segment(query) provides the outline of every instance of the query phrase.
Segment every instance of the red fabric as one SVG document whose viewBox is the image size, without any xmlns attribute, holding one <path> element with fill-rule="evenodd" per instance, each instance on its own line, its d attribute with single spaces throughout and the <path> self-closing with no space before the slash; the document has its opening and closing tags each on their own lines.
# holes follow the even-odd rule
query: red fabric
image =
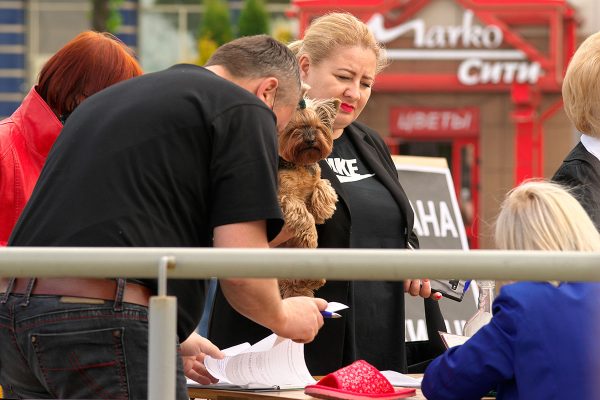
<svg viewBox="0 0 600 400">
<path fill-rule="evenodd" d="M 63 125 L 33 87 L 19 107 L 9 118 L 0 121 L 0 246 L 5 246 L 12 230 L 32 192 L 48 153 L 60 132 Z"/>
<path fill-rule="evenodd" d="M 305 393 L 314 397 L 328 399 L 395 399 L 409 397 L 417 392 L 413 389 L 406 388 L 396 390 L 390 383 L 375 367 L 363 360 L 358 360 L 351 364 L 332 373 L 327 375 L 314 385 L 306 386 Z"/>
<path fill-rule="evenodd" d="M 348 390 L 357 393 L 373 394 L 390 393 L 394 393 L 394 388 L 389 382 L 375 367 L 363 360 L 359 360 L 330 374 L 321 379 L 317 384 Z"/>
</svg>

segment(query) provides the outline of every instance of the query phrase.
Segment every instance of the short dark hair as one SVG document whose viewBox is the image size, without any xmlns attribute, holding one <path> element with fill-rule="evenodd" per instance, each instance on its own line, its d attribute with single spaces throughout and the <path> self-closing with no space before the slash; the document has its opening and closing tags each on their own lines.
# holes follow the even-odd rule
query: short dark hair
<svg viewBox="0 0 600 400">
<path fill-rule="evenodd" d="M 136 59 L 132 50 L 112 34 L 104 32 L 85 31 L 79 34 L 54 54 L 44 65 L 39 75 L 37 91 L 44 100 L 57 115 L 70 114 L 84 99 L 101 90 L 113 84 L 142 74 L 142 70 Z"/>
<path fill-rule="evenodd" d="M 257 35 L 239 38 L 223 45 L 217 49 L 204 66 L 218 65 L 225 68 L 233 77 L 244 78 L 274 77 L 278 79 L 279 83 L 278 97 L 290 104 L 296 103 L 299 99 L 300 87 L 301 86 L 299 68 L 295 55 L 282 43 L 267 35 Z M 294 98 L 288 98 L 292 93 L 290 89 L 294 90 Z"/>
</svg>

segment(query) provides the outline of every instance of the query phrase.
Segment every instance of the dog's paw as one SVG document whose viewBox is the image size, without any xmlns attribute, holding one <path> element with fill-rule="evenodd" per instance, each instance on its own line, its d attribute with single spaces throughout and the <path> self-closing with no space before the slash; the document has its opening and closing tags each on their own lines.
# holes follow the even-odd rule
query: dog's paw
<svg viewBox="0 0 600 400">
<path fill-rule="evenodd" d="M 325 179 L 321 179 L 317 183 L 312 195 L 311 200 L 310 209 L 311 213 L 314 217 L 317 224 L 323 224 L 328 219 L 332 217 L 336 209 L 336 204 L 338 200 L 337 194 L 331 185 L 329 181 Z"/>
<path fill-rule="evenodd" d="M 315 223 L 313 215 L 309 212 L 305 203 L 297 199 L 290 196 L 287 196 L 284 200 L 280 202 L 285 223 L 286 228 L 295 236 L 299 236 L 305 231 L 310 229 Z"/>
</svg>

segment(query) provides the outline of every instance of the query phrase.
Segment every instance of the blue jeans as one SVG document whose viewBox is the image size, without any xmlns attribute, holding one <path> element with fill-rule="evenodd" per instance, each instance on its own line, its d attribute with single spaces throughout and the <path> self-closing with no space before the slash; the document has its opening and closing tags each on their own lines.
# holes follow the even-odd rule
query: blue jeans
<svg viewBox="0 0 600 400">
<path fill-rule="evenodd" d="M 148 327 L 148 308 L 141 306 L 122 302 L 122 310 L 115 306 L 118 302 L 98 300 L 94 305 L 84 300 L 42 295 L 24 296 L 17 293 L 0 300 L 0 384 L 3 388 L 5 398 L 116 399 L 147 399 Z M 177 399 L 188 399 L 181 357 L 177 356 Z"/>
</svg>

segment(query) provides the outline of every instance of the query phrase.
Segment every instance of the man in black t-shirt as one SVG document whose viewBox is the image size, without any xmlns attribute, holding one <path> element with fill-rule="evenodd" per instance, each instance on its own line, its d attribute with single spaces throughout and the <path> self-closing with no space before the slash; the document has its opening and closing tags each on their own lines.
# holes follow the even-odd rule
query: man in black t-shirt
<svg viewBox="0 0 600 400">
<path fill-rule="evenodd" d="M 182 64 L 118 84 L 89 98 L 70 116 L 49 157 L 30 200 L 11 236 L 9 246 L 266 247 L 284 223 L 277 199 L 277 125 L 281 128 L 288 122 L 300 96 L 299 71 L 294 55 L 282 44 L 264 35 L 235 40 L 217 50 L 205 68 Z M 89 279 L 40 279 L 34 280 L 0 280 L 0 345 L 0 384 L 20 397 L 95 398 L 147 398 L 147 294 L 156 291 L 155 280 L 136 281 Z M 320 311 L 327 305 L 323 299 L 295 298 L 281 300 L 275 279 L 223 279 L 220 284 L 229 302 L 241 313 L 282 336 L 309 343 L 323 323 Z M 182 356 L 194 356 L 201 352 L 217 355 L 219 350 L 193 332 L 203 309 L 203 281 L 194 280 L 170 280 L 167 291 L 178 298 L 178 331 Z M 206 383 L 201 366 L 186 358 L 186 374 Z M 178 398 L 187 398 L 183 373 L 178 373 Z M 117 294 L 107 299 L 106 292 Z"/>
</svg>

